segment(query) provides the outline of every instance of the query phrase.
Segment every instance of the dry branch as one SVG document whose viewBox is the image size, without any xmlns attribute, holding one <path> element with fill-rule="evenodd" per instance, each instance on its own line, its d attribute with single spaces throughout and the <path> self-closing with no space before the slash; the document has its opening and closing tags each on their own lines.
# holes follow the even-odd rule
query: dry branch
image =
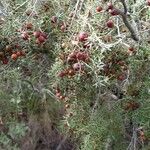
<svg viewBox="0 0 150 150">
<path fill-rule="evenodd" d="M 116 10 L 117 14 L 119 14 L 122 18 L 123 21 L 125 25 L 128 29 L 131 34 L 131 36 L 135 41 L 139 41 L 139 37 L 137 32 L 136 32 L 134 28 L 130 23 L 128 20 L 127 12 L 128 10 L 127 11 L 127 6 L 125 0 L 120 0 L 120 1 L 122 4 L 124 8 L 124 11 L 120 10 L 121 9 L 113 8 Z"/>
</svg>

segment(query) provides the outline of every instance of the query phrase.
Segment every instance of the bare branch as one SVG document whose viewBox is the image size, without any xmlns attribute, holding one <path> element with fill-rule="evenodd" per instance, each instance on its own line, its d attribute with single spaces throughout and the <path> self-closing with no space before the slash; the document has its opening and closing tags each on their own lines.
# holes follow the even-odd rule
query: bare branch
<svg viewBox="0 0 150 150">
<path fill-rule="evenodd" d="M 128 12 L 127 7 L 125 0 L 120 0 L 120 1 L 122 4 L 124 8 L 124 14 L 127 14 L 127 10 Z"/>
<path fill-rule="evenodd" d="M 139 38 L 136 32 L 133 27 L 129 22 L 127 18 L 127 15 L 122 11 L 116 8 L 115 7 L 116 12 L 122 17 L 124 23 L 130 32 L 131 33 L 131 37 L 136 41 L 139 41 Z"/>
</svg>

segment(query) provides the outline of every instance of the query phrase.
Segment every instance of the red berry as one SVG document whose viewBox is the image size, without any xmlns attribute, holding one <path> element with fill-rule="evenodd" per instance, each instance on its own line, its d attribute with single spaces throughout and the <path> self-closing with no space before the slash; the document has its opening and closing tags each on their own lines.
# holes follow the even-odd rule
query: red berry
<svg viewBox="0 0 150 150">
<path fill-rule="evenodd" d="M 150 0 L 147 0 L 147 5 L 150 6 Z"/>
<path fill-rule="evenodd" d="M 110 9 L 110 14 L 113 16 L 119 15 L 118 11 L 116 9 L 112 9 L 111 11 Z"/>
<path fill-rule="evenodd" d="M 114 26 L 114 24 L 112 20 L 109 20 L 106 24 L 108 28 L 113 28 Z"/>
<path fill-rule="evenodd" d="M 85 61 L 89 59 L 89 57 L 88 53 L 84 52 L 78 52 L 76 56 L 78 60 L 80 60 Z"/>
<path fill-rule="evenodd" d="M 16 53 L 18 57 L 22 55 L 21 52 L 22 51 L 17 51 L 17 53 Z"/>
<path fill-rule="evenodd" d="M 34 38 L 38 38 L 41 34 L 41 32 L 40 31 L 36 31 L 32 34 L 36 37 Z"/>
<path fill-rule="evenodd" d="M 79 33 L 79 37 L 78 35 L 79 41 L 81 41 L 82 42 L 87 40 L 88 36 L 89 35 L 85 32 L 83 32 Z"/>
<path fill-rule="evenodd" d="M 77 55 L 77 59 L 80 60 L 84 60 L 85 57 L 83 52 L 78 52 Z"/>
<path fill-rule="evenodd" d="M 41 36 L 43 36 L 46 40 L 47 38 L 47 34 L 45 32 L 41 32 Z"/>
<path fill-rule="evenodd" d="M 46 39 L 42 36 L 40 35 L 37 40 L 38 40 L 39 44 L 44 43 Z"/>
<path fill-rule="evenodd" d="M 8 64 L 8 62 L 9 62 L 7 58 L 5 58 L 2 60 L 3 64 Z"/>
<path fill-rule="evenodd" d="M 89 60 L 89 56 L 88 53 L 84 52 L 78 52 L 77 55 L 77 59 L 80 60 L 84 61 L 84 62 L 88 60 Z"/>
<path fill-rule="evenodd" d="M 100 6 L 99 5 L 96 9 L 97 12 L 101 12 L 103 8 Z"/>
<path fill-rule="evenodd" d="M 76 62 L 77 60 L 77 56 L 76 58 L 77 52 L 78 51 L 75 51 L 73 52 L 68 55 L 67 62 Z"/>
<path fill-rule="evenodd" d="M 17 54 L 12 54 L 11 57 L 11 59 L 16 60 L 17 60 L 18 57 Z"/>
</svg>

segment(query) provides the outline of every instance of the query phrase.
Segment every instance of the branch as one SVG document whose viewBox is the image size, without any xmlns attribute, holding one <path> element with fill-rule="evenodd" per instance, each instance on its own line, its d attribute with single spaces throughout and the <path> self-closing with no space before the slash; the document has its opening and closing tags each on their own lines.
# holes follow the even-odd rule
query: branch
<svg viewBox="0 0 150 150">
<path fill-rule="evenodd" d="M 131 36 L 135 41 L 139 41 L 139 38 L 136 31 L 135 31 L 133 27 L 129 22 L 127 18 L 127 15 L 124 13 L 125 12 L 127 11 L 127 9 L 125 2 L 123 3 L 124 5 L 125 3 L 124 8 L 124 12 L 123 11 L 120 10 L 116 8 L 113 8 L 116 10 L 117 14 L 121 16 L 125 25 L 128 29 L 131 34 Z M 125 0 L 120 0 L 123 1 Z"/>
<path fill-rule="evenodd" d="M 120 0 L 120 1 L 122 4 L 124 8 L 124 14 L 127 14 L 127 10 L 128 12 L 127 7 L 125 0 Z"/>
<path fill-rule="evenodd" d="M 67 136 L 65 136 L 61 141 L 57 147 L 56 150 L 60 150 L 65 142 L 66 142 L 67 138 Z"/>
</svg>

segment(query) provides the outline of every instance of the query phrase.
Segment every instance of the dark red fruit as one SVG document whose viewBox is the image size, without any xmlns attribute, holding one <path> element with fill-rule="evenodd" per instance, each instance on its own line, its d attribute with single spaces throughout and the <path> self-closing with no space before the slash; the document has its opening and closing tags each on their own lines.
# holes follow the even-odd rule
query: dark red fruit
<svg viewBox="0 0 150 150">
<path fill-rule="evenodd" d="M 44 37 L 46 40 L 47 38 L 47 34 L 45 32 L 41 32 L 41 34 L 40 35 Z"/>
<path fill-rule="evenodd" d="M 88 36 L 89 35 L 85 32 L 81 32 L 80 34 L 79 32 L 79 37 L 78 35 L 79 41 L 83 42 L 87 40 Z"/>
<path fill-rule="evenodd" d="M 114 24 L 112 20 L 109 20 L 106 24 L 108 28 L 113 28 L 114 26 Z"/>
<path fill-rule="evenodd" d="M 38 42 L 40 43 L 44 43 L 46 39 L 42 36 L 40 34 L 40 37 L 38 37 Z"/>
<path fill-rule="evenodd" d="M 11 57 L 11 59 L 16 60 L 17 60 L 18 57 L 17 54 L 12 54 Z"/>
<path fill-rule="evenodd" d="M 73 52 L 72 53 L 68 55 L 67 62 L 76 62 L 77 60 L 76 54 L 77 56 L 77 51 L 75 51 Z"/>
<path fill-rule="evenodd" d="M 4 58 L 2 61 L 3 64 L 8 64 L 8 62 L 9 62 L 7 58 Z"/>
<path fill-rule="evenodd" d="M 16 53 L 18 57 L 22 55 L 21 52 L 22 51 L 17 51 L 17 53 Z"/>
<path fill-rule="evenodd" d="M 103 8 L 100 6 L 99 5 L 96 9 L 97 12 L 101 12 Z"/>
<path fill-rule="evenodd" d="M 40 31 L 35 31 L 33 34 L 35 38 L 36 38 L 40 37 L 41 33 Z"/>
<path fill-rule="evenodd" d="M 83 52 L 78 52 L 76 56 L 78 60 L 84 60 L 85 57 Z"/>
<path fill-rule="evenodd" d="M 88 53 L 84 52 L 78 52 L 76 56 L 78 60 L 80 60 L 85 61 L 89 58 Z"/>
<path fill-rule="evenodd" d="M 150 0 L 147 0 L 147 5 L 150 6 Z"/>
<path fill-rule="evenodd" d="M 110 9 L 110 14 L 113 16 L 119 15 L 118 11 L 116 9 L 112 9 L 111 11 Z"/>
</svg>

